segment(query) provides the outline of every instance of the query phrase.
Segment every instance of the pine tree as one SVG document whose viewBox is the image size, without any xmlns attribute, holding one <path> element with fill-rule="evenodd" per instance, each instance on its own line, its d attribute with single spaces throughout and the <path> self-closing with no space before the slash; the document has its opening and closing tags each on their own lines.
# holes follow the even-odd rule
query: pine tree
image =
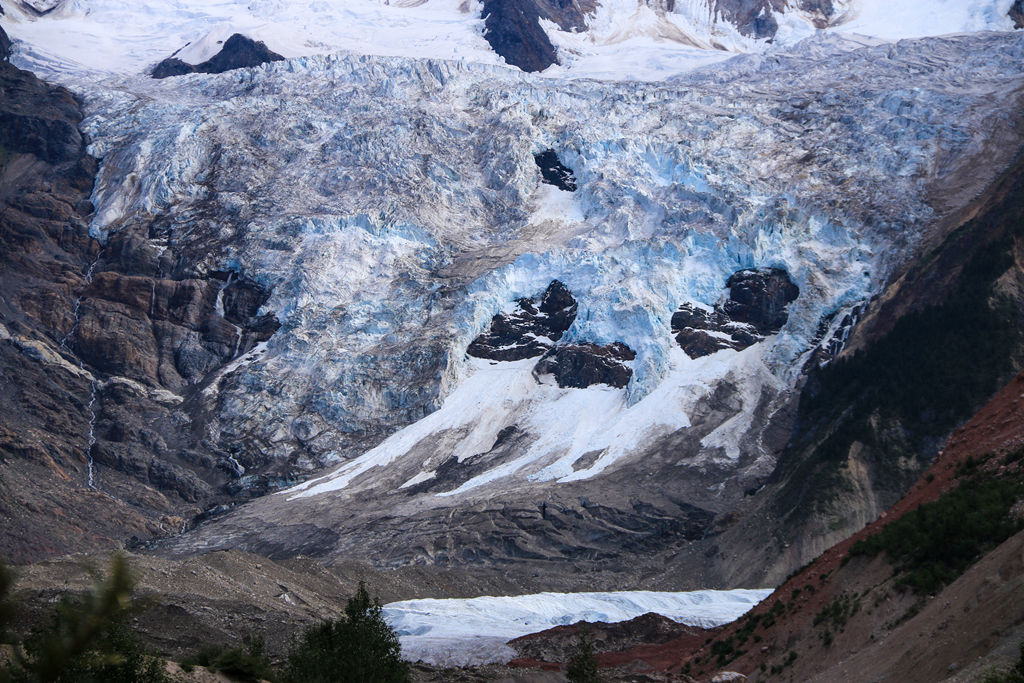
<svg viewBox="0 0 1024 683">
<path fill-rule="evenodd" d="M 400 658 L 400 644 L 394 631 L 384 620 L 379 600 L 371 600 L 364 583 L 360 582 L 357 592 L 346 604 L 344 619 L 324 621 L 307 629 L 293 646 L 288 658 L 284 679 L 292 683 L 406 683 L 408 679 L 408 665 Z"/>
<path fill-rule="evenodd" d="M 571 683 L 600 683 L 601 679 L 598 674 L 598 666 L 596 657 L 593 647 L 593 642 L 588 631 L 585 629 L 580 632 L 577 642 L 575 651 L 568 663 L 566 673 L 567 680 Z"/>
</svg>

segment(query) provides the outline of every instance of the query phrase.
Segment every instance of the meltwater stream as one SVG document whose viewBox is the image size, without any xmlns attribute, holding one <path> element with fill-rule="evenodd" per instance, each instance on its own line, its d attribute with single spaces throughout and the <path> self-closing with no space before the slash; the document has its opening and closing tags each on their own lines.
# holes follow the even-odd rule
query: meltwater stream
<svg viewBox="0 0 1024 683">
<path fill-rule="evenodd" d="M 92 455 L 92 449 L 96 442 L 95 427 L 97 416 L 95 409 L 95 405 L 97 398 L 98 382 L 93 375 L 90 384 L 90 397 L 87 407 L 89 414 L 87 446 L 85 452 L 87 467 L 87 484 L 89 488 L 95 489 L 94 474 L 94 463 Z M 84 370 L 84 363 L 78 355 L 71 352 L 67 344 L 69 340 L 77 333 L 80 321 L 80 307 L 84 295 L 80 294 L 75 300 L 73 306 L 73 325 L 66 335 L 61 339 L 59 345 L 61 350 L 75 359 L 80 369 Z M 83 292 L 92 281 L 95 269 L 103 253 L 101 249 L 85 273 Z"/>
</svg>

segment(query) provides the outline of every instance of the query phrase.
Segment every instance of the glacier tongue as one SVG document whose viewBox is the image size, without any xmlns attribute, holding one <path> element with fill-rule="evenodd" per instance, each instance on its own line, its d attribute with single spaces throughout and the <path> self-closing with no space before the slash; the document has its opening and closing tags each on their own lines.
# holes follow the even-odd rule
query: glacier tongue
<svg viewBox="0 0 1024 683">
<path fill-rule="evenodd" d="M 509 640 L 556 626 L 584 621 L 609 623 L 628 620 L 652 611 L 687 625 L 709 628 L 736 620 L 772 592 L 759 589 L 739 589 L 727 591 L 711 590 L 673 593 L 645 591 L 627 591 L 607 593 L 546 593 L 505 597 L 481 597 L 469 599 L 421 599 L 390 603 L 384 606 L 384 617 L 399 635 L 405 659 L 443 666 L 463 666 L 508 661 L 515 657 L 515 651 L 503 644 Z"/>
<path fill-rule="evenodd" d="M 781 409 L 830 318 L 870 298 L 923 243 L 942 216 L 942 190 L 950 177 L 972 179 L 960 191 L 982 188 L 1008 151 L 987 147 L 1018 105 L 1024 36 L 983 34 L 868 46 L 828 34 L 804 41 L 788 52 L 746 56 L 660 84 L 547 79 L 488 65 L 394 57 L 310 56 L 215 76 L 193 75 L 161 81 L 128 75 L 82 85 L 90 115 L 84 126 L 102 163 L 95 191 L 93 233 L 107 241 L 141 225 L 195 272 L 234 271 L 272 292 L 265 305 L 283 323 L 259 354 L 233 365 L 203 394 L 210 402 L 208 436 L 308 472 L 332 462 L 339 468 L 245 512 L 309 505 L 341 539 L 331 553 L 359 550 L 407 561 L 464 554 L 460 544 L 413 546 L 396 537 L 364 549 L 357 536 L 367 518 L 471 511 L 460 505 L 545 497 L 561 486 L 573 500 L 589 500 L 588 481 L 624 480 L 605 489 L 629 515 L 647 515 L 643 502 L 627 499 L 640 474 L 663 482 L 661 505 L 685 505 L 695 520 L 724 507 L 771 470 L 776 447 L 764 426 Z M 625 344 L 637 353 L 627 388 L 560 389 L 533 378 L 530 364 L 470 362 L 464 351 L 495 315 L 520 298 L 536 297 L 557 278 L 578 301 L 578 316 L 559 343 Z M 681 303 L 712 307 L 735 270 L 766 267 L 784 269 L 800 291 L 780 332 L 748 348 L 691 360 L 673 342 L 670 319 Z M 549 148 L 573 171 L 579 187 L 570 197 L 543 184 L 533 155 Z M 678 523 L 681 538 L 700 534 L 696 527 Z"/>
</svg>

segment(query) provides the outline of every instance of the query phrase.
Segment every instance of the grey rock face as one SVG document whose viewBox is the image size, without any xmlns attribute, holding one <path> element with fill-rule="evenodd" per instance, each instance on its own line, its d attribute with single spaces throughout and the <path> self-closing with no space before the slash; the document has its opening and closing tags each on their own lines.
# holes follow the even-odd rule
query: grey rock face
<svg viewBox="0 0 1024 683">
<path fill-rule="evenodd" d="M 595 10 L 598 0 L 536 0 L 536 5 L 540 16 L 556 23 L 563 31 L 582 31 L 586 29 L 587 19 Z"/>
<path fill-rule="evenodd" d="M 760 39 L 772 38 L 778 29 L 778 23 L 773 13 L 786 8 L 786 0 L 715 0 L 715 12 L 727 21 L 732 24 L 744 35 Z"/>
<path fill-rule="evenodd" d="M 63 89 L 57 90 L 48 86 L 30 73 L 9 67 L 4 69 L 4 78 L 0 85 L 0 145 L 11 152 L 30 154 L 48 163 L 60 164 L 81 158 L 84 141 L 74 122 L 81 117 L 78 104 L 71 93 Z"/>
<path fill-rule="evenodd" d="M 10 39 L 4 30 L 2 26 L 0 26 L 0 61 L 8 61 L 10 56 L 10 51 L 11 43 Z"/>
</svg>

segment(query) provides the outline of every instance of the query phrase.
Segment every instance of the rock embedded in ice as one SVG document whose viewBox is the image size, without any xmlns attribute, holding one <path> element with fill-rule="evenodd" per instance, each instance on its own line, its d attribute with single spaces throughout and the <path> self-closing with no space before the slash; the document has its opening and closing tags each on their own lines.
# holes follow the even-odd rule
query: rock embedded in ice
<svg viewBox="0 0 1024 683">
<path fill-rule="evenodd" d="M 728 296 L 723 302 L 716 302 L 713 310 L 690 303 L 682 303 L 671 319 L 672 332 L 679 346 L 692 358 L 699 358 L 724 349 L 742 350 L 781 330 L 788 318 L 788 306 L 799 296 L 799 288 L 784 270 L 776 268 L 739 270 L 727 279 Z"/>
<path fill-rule="evenodd" d="M 559 387 L 566 388 L 584 388 L 598 384 L 604 384 L 617 388 L 623 388 L 627 385 L 633 373 L 628 363 L 636 359 L 636 353 L 620 341 L 604 346 L 588 343 L 558 345 L 547 352 L 535 366 L 534 371 L 537 375 L 553 375 Z"/>
<path fill-rule="evenodd" d="M 785 270 L 778 268 L 766 268 L 762 269 L 747 269 L 736 272 L 727 281 L 726 285 L 729 289 L 729 297 L 722 308 L 732 321 L 751 324 L 763 335 L 775 333 L 782 328 L 788 318 L 787 307 L 799 296 L 799 287 L 794 284 Z"/>
<path fill-rule="evenodd" d="M 576 180 L 572 170 L 563 164 L 555 151 L 549 148 L 543 152 L 534 155 L 535 162 L 541 171 L 544 182 L 565 191 L 574 192 L 577 188 Z"/>
<path fill-rule="evenodd" d="M 499 361 L 514 361 L 540 356 L 562 337 L 575 320 L 578 307 L 576 300 L 561 282 L 554 279 L 538 299 L 521 298 L 516 301 L 513 310 L 494 315 L 487 331 L 476 338 L 466 350 L 470 356 Z"/>
</svg>

